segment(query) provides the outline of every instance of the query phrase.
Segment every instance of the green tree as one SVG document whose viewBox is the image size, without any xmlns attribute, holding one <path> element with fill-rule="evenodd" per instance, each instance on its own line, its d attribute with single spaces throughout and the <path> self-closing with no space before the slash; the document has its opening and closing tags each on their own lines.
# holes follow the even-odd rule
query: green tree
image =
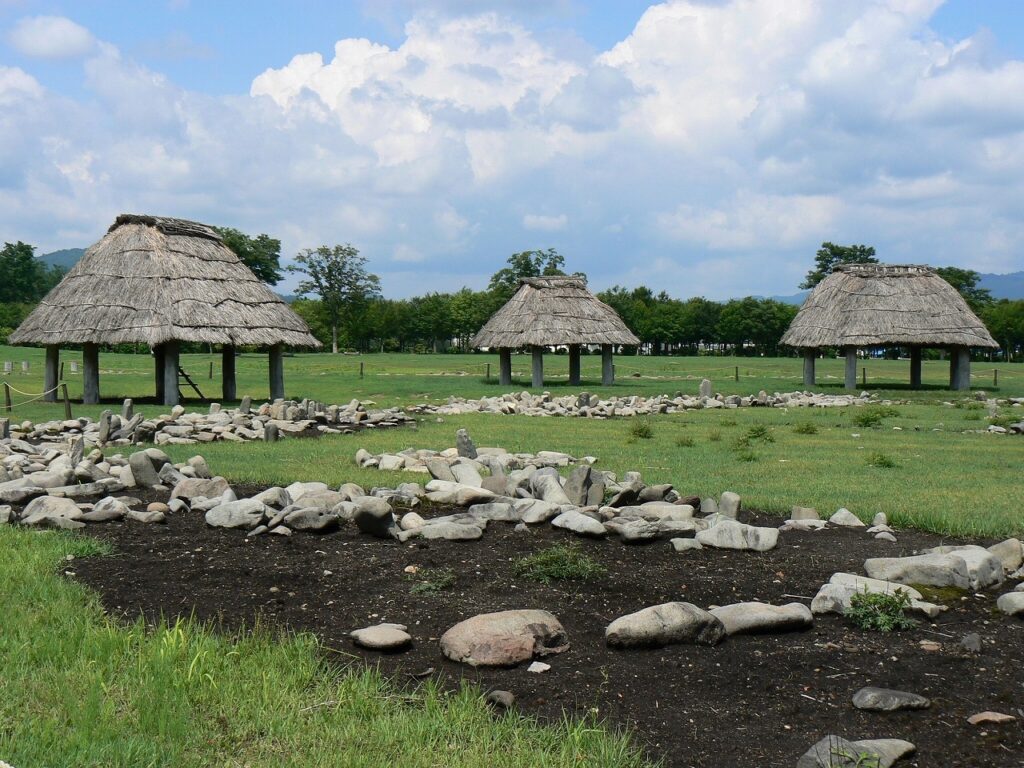
<svg viewBox="0 0 1024 768">
<path fill-rule="evenodd" d="M 993 300 L 989 290 L 978 287 L 981 276 L 977 271 L 953 267 L 940 267 L 935 269 L 936 273 L 953 286 L 961 295 L 974 312 L 979 312 L 991 304 Z"/>
<path fill-rule="evenodd" d="M 516 291 L 522 278 L 545 276 L 557 276 L 566 274 L 563 270 L 565 258 L 552 247 L 545 250 L 534 250 L 517 253 L 509 257 L 507 261 L 508 266 L 501 269 L 492 276 L 488 290 L 505 294 L 509 297 Z M 574 273 L 582 277 L 582 273 Z"/>
<path fill-rule="evenodd" d="M 294 264 L 287 267 L 288 272 L 306 275 L 296 290 L 299 297 L 313 294 L 319 296 L 331 328 L 332 353 L 338 353 L 338 330 L 346 320 L 352 321 L 367 303 L 380 295 L 379 277 L 366 271 L 367 259 L 359 254 L 358 249 L 349 244 L 330 246 L 325 245 L 315 249 L 306 249 L 297 255 Z"/>
<path fill-rule="evenodd" d="M 1024 345 L 1024 300 L 1011 300 L 1003 299 L 991 303 L 982 310 L 982 318 L 996 341 L 1004 346 L 1007 361 L 1012 361 L 1015 353 Z"/>
<path fill-rule="evenodd" d="M 280 240 L 261 234 L 253 238 L 236 229 L 227 227 L 215 227 L 216 231 L 220 234 L 226 246 L 233 251 L 246 266 L 262 281 L 270 285 L 276 285 L 283 277 L 280 265 Z"/>
<path fill-rule="evenodd" d="M 843 264 L 862 263 L 878 263 L 874 247 L 862 245 L 854 245 L 844 246 L 825 241 L 816 253 L 814 269 L 810 270 L 800 288 L 805 289 L 813 288 L 832 272 L 836 266 Z"/>
<path fill-rule="evenodd" d="M 58 283 L 66 272 L 61 268 L 48 266 L 34 256 L 35 247 L 19 241 L 13 244 L 6 242 L 0 252 L 0 303 L 15 303 L 30 304 L 38 302 Z"/>
</svg>

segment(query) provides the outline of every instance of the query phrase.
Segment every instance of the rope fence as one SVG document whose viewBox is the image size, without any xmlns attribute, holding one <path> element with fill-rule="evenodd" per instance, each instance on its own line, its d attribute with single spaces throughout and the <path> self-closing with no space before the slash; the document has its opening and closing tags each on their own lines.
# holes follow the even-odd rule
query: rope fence
<svg viewBox="0 0 1024 768">
<path fill-rule="evenodd" d="M 5 380 L 3 384 L 4 392 L 4 411 L 10 413 L 16 408 L 20 408 L 43 399 L 52 394 L 56 394 L 59 389 L 62 393 L 62 397 L 65 409 L 65 416 L 68 420 L 72 419 L 69 395 L 66 383 L 61 382 L 50 389 L 39 393 L 26 392 L 15 387 Z M 12 403 L 11 392 L 30 398 L 17 403 Z"/>
</svg>

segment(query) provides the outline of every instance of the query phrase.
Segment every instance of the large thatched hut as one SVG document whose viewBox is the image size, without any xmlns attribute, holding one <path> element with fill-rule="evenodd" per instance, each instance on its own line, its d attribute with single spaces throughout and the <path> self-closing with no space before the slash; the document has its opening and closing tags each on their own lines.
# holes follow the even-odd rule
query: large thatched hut
<svg viewBox="0 0 1024 768">
<path fill-rule="evenodd" d="M 970 389 L 970 348 L 998 348 L 983 322 L 971 310 L 959 293 L 930 267 L 917 265 L 851 264 L 839 266 L 817 285 L 807 298 L 782 339 L 782 344 L 802 349 L 804 356 L 804 386 L 814 386 L 814 363 L 818 350 L 823 347 L 843 348 L 846 358 L 845 385 L 849 390 L 856 387 L 857 348 L 897 345 L 909 349 L 911 364 L 910 378 L 913 388 L 921 385 L 921 348 L 940 348 L 950 352 L 950 388 Z"/>
<path fill-rule="evenodd" d="M 320 347 L 304 322 L 236 257 L 212 227 L 180 219 L 126 214 L 118 217 L 105 236 L 90 249 L 9 338 L 13 344 L 41 344 L 46 346 L 45 390 L 56 387 L 60 344 L 80 344 L 83 348 L 83 403 L 99 403 L 98 344 L 141 343 L 149 345 L 155 357 L 157 400 L 172 406 L 179 401 L 179 342 L 196 342 L 221 345 L 223 356 L 223 398 L 228 401 L 236 398 L 235 349 L 239 346 L 256 346 L 269 349 L 270 398 L 284 397 L 283 347 Z"/>
<path fill-rule="evenodd" d="M 569 348 L 569 384 L 580 384 L 580 345 L 600 345 L 602 350 L 602 384 L 613 384 L 612 350 L 614 345 L 637 345 L 641 342 L 629 329 L 613 309 L 596 298 L 587 288 L 586 279 L 577 275 L 523 278 L 518 290 L 506 304 L 492 316 L 471 342 L 475 348 L 499 349 L 500 359 L 499 382 L 505 385 L 511 385 L 511 349 L 530 348 L 532 352 L 532 386 L 539 388 L 543 386 L 543 353 L 546 348 L 563 345 Z"/>
</svg>

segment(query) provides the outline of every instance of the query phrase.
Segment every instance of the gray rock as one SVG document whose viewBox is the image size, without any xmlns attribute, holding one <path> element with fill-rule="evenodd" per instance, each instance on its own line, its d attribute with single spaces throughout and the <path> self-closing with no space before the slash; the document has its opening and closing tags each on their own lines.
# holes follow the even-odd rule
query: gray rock
<svg viewBox="0 0 1024 768">
<path fill-rule="evenodd" d="M 790 520 L 811 520 L 815 521 L 820 520 L 819 514 L 815 508 L 797 506 L 793 506 L 791 509 Z"/>
<path fill-rule="evenodd" d="M 515 702 L 515 697 L 511 692 L 503 690 L 494 690 L 487 693 L 484 699 L 487 704 L 500 711 L 510 710 Z"/>
<path fill-rule="evenodd" d="M 605 488 L 604 476 L 589 466 L 577 466 L 568 478 L 562 490 L 571 503 L 578 506 L 590 506 L 602 504 Z"/>
<path fill-rule="evenodd" d="M 537 472 L 533 477 L 531 483 L 533 491 L 535 497 L 553 504 L 570 505 L 571 502 L 563 490 L 557 476 L 545 473 Z"/>
<path fill-rule="evenodd" d="M 568 510 L 555 517 L 550 523 L 555 527 L 571 531 L 580 535 L 599 537 L 607 535 L 607 530 L 603 524 L 576 510 Z"/>
<path fill-rule="evenodd" d="M 968 633 L 960 640 L 960 645 L 966 652 L 977 654 L 982 651 L 982 639 L 978 633 Z"/>
<path fill-rule="evenodd" d="M 971 586 L 966 563 L 963 558 L 952 554 L 928 554 L 898 558 L 873 558 L 865 561 L 864 570 L 872 578 L 904 584 L 919 584 L 940 587 L 951 586 L 966 590 Z"/>
<path fill-rule="evenodd" d="M 468 511 L 474 517 L 483 520 L 501 522 L 511 522 L 513 523 L 522 521 L 522 514 L 516 509 L 512 503 L 504 502 L 491 502 L 493 503 L 479 504 L 471 506 Z"/>
<path fill-rule="evenodd" d="M 42 488 L 35 486 L 26 481 L 25 478 L 22 478 L 0 484 L 0 503 L 9 504 L 20 504 L 36 497 L 42 496 L 46 494 L 46 490 Z"/>
<path fill-rule="evenodd" d="M 703 545 L 695 539 L 687 538 L 674 538 L 669 541 L 675 552 L 683 552 L 693 550 L 699 550 L 703 549 Z"/>
<path fill-rule="evenodd" d="M 335 529 L 339 526 L 339 516 L 332 511 L 319 507 L 307 507 L 294 510 L 285 515 L 282 522 L 293 530 L 300 530 L 314 532 L 324 532 Z"/>
<path fill-rule="evenodd" d="M 894 739 L 885 739 L 850 741 L 840 736 L 830 735 L 823 738 L 810 748 L 797 762 L 797 768 L 865 768 L 869 765 L 873 768 L 890 768 L 899 759 L 914 752 L 916 748 L 911 742 Z"/>
<path fill-rule="evenodd" d="M 459 429 L 456 433 L 456 448 L 459 456 L 471 459 L 476 459 L 478 455 L 477 450 L 466 429 Z"/>
<path fill-rule="evenodd" d="M 772 528 L 751 526 L 726 519 L 718 522 L 706 530 L 698 531 L 696 535 L 697 540 L 703 545 L 721 549 L 760 551 L 767 551 L 773 549 L 777 544 L 779 533 L 778 529 Z"/>
<path fill-rule="evenodd" d="M 897 543 L 897 538 L 891 533 L 882 531 L 875 534 L 874 537 L 877 540 L 882 540 L 887 541 L 891 543 Z"/>
<path fill-rule="evenodd" d="M 264 425 L 263 438 L 266 443 L 274 443 L 280 440 L 280 431 L 278 426 L 273 423 L 268 423 Z"/>
<path fill-rule="evenodd" d="M 1002 564 L 999 559 L 986 548 L 976 545 L 936 546 L 925 553 L 952 554 L 963 559 L 966 564 L 971 589 L 980 590 L 1001 584 L 1004 579 Z"/>
<path fill-rule="evenodd" d="M 479 503 L 485 503 L 495 499 L 495 494 L 485 489 L 437 480 L 432 480 L 426 485 L 427 499 L 438 504 L 449 504 L 459 506 L 468 506 Z"/>
<path fill-rule="evenodd" d="M 457 482 L 461 484 L 478 488 L 483 487 L 483 478 L 473 465 L 466 463 L 459 463 L 451 466 L 451 471 Z"/>
<path fill-rule="evenodd" d="M 727 636 L 722 622 L 710 613 L 692 604 L 683 602 L 673 602 L 646 608 L 616 619 L 606 628 L 605 637 L 608 646 L 621 648 L 644 647 L 658 647 L 676 644 L 694 644 L 715 645 Z"/>
<path fill-rule="evenodd" d="M 21 523 L 25 525 L 39 525 L 44 518 L 63 518 L 67 520 L 79 520 L 83 515 L 82 511 L 71 499 L 49 496 L 42 496 L 32 500 L 25 508 L 21 516 Z"/>
<path fill-rule="evenodd" d="M 85 514 L 82 519 L 92 522 L 108 521 L 123 518 L 129 513 L 129 506 L 119 499 L 112 497 L 106 497 L 97 502 L 91 511 Z"/>
<path fill-rule="evenodd" d="M 355 644 L 361 647 L 373 650 L 392 651 L 406 647 L 411 644 L 413 638 L 409 634 L 405 625 L 389 623 L 383 623 L 352 631 L 350 636 Z"/>
<path fill-rule="evenodd" d="M 988 551 L 999 559 L 1006 574 L 1012 573 L 1021 567 L 1024 562 L 1024 546 L 1020 540 L 1016 538 L 1011 538 L 988 547 Z"/>
<path fill-rule="evenodd" d="M 226 491 L 230 490 L 230 486 L 224 478 L 219 476 L 211 479 L 197 478 L 184 478 L 175 484 L 170 495 L 171 499 L 183 499 L 187 501 L 200 497 L 211 498 L 220 498 Z"/>
<path fill-rule="evenodd" d="M 267 509 L 262 503 L 254 499 L 244 499 L 220 504 L 207 512 L 205 518 L 206 524 L 215 527 L 253 529 L 264 521 Z"/>
<path fill-rule="evenodd" d="M 418 530 L 422 538 L 429 540 L 467 541 L 480 539 L 483 535 L 483 529 L 475 525 L 470 525 L 451 522 L 430 522 Z"/>
<path fill-rule="evenodd" d="M 426 465 L 429 473 L 434 479 L 454 483 L 456 480 L 449 463 L 444 459 L 439 457 L 427 458 Z"/>
<path fill-rule="evenodd" d="M 617 533 L 623 543 L 634 544 L 648 542 L 658 538 L 661 532 L 657 524 L 644 520 L 638 519 L 636 520 L 631 520 L 623 524 L 615 526 L 613 530 Z M 608 527 L 613 527 L 609 522 Z"/>
<path fill-rule="evenodd" d="M 512 505 L 521 518 L 523 523 L 530 525 L 546 522 L 558 516 L 561 512 L 562 507 L 542 500 L 528 499 L 517 499 Z"/>
<path fill-rule="evenodd" d="M 700 382 L 698 393 L 701 398 L 709 398 L 713 397 L 713 393 L 712 382 L 705 378 Z"/>
<path fill-rule="evenodd" d="M 997 609 L 1010 616 L 1019 616 L 1024 617 L 1024 592 L 1014 591 L 1000 596 L 997 600 Z"/>
<path fill-rule="evenodd" d="M 556 617 L 547 611 L 526 609 L 505 611 L 478 615 L 457 624 L 446 631 L 439 641 L 442 653 L 451 660 L 473 666 L 512 666 L 531 659 L 561 653 L 569 648 L 569 640 L 566 632 Z"/>
<path fill-rule="evenodd" d="M 741 499 L 739 495 L 733 492 L 728 491 L 723 492 L 718 503 L 718 513 L 724 516 L 735 519 L 738 513 L 742 508 Z"/>
<path fill-rule="evenodd" d="M 394 525 L 394 515 L 391 505 L 386 501 L 377 497 L 365 496 L 350 502 L 355 505 L 352 517 L 353 521 L 361 532 L 381 538 L 391 538 Z"/>
<path fill-rule="evenodd" d="M 161 524 L 166 522 L 166 515 L 161 511 L 148 511 L 128 510 L 126 515 L 127 519 L 146 524 Z"/>
<path fill-rule="evenodd" d="M 855 515 L 846 508 L 840 508 L 829 518 L 829 522 L 835 525 L 846 527 L 866 527 L 865 523 L 863 522 Z"/>
<path fill-rule="evenodd" d="M 707 516 L 717 514 L 719 510 L 717 501 L 712 498 L 706 498 L 701 500 L 700 505 L 700 512 L 702 516 Z"/>
<path fill-rule="evenodd" d="M 853 695 L 852 702 L 857 709 L 871 711 L 885 712 L 908 710 L 916 710 L 928 708 L 931 703 L 929 699 L 917 694 L 891 689 L 887 689 L 872 687 L 863 687 Z"/>
<path fill-rule="evenodd" d="M 757 602 L 744 602 L 710 609 L 710 613 L 721 621 L 728 635 L 788 632 L 810 628 L 813 624 L 813 615 L 808 607 L 799 603 L 794 603 L 778 606 Z"/>
</svg>

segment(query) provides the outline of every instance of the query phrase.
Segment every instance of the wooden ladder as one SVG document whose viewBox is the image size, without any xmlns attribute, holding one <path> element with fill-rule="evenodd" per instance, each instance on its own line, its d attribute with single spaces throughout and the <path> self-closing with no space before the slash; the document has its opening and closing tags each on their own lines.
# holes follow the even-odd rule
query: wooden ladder
<svg viewBox="0 0 1024 768">
<path fill-rule="evenodd" d="M 196 384 L 188 374 L 184 368 L 179 367 L 178 371 L 179 377 L 184 379 L 198 395 L 201 400 L 207 400 Z M 184 396 L 179 385 L 179 397 L 184 400 Z"/>
</svg>

